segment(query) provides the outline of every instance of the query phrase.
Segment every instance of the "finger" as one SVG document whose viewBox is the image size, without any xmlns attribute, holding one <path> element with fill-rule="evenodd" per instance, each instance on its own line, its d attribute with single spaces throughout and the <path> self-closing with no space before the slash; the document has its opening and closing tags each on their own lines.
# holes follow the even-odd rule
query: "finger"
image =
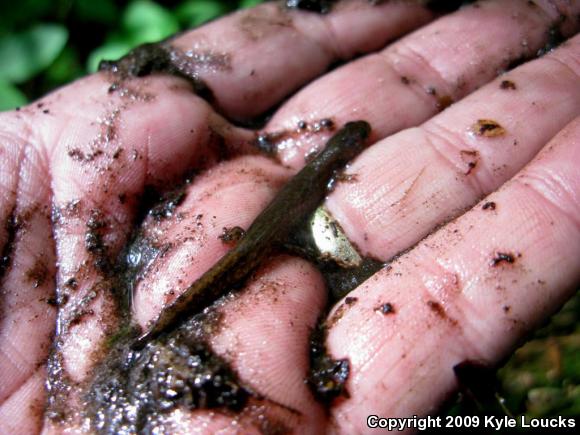
<svg viewBox="0 0 580 435">
<path fill-rule="evenodd" d="M 249 404 L 234 417 L 213 410 L 215 417 L 210 419 L 205 411 L 186 413 L 177 409 L 170 412 L 169 423 L 174 429 L 185 432 L 203 424 L 210 431 L 241 425 L 246 431 L 253 427 L 265 428 L 272 426 L 311 430 L 324 424 L 323 414 L 313 401 L 303 381 L 308 367 L 307 338 L 324 304 L 324 288 L 319 275 L 302 261 L 285 259 L 278 261 L 265 272 L 231 303 L 223 305 L 225 316 L 219 321 L 220 327 L 205 326 L 207 330 L 216 330 L 217 337 L 211 340 L 212 348 L 230 363 L 246 387 L 253 391 Z M 196 179 L 196 183 L 186 187 L 186 196 L 172 215 L 161 219 L 151 214 L 144 222 L 141 235 L 128 250 L 136 258 L 143 258 L 143 267 L 138 269 L 138 279 L 134 286 L 134 317 L 145 329 L 164 305 L 168 305 L 230 248 L 221 238 L 225 228 L 239 227 L 247 228 L 290 175 L 290 171 L 263 157 L 245 156 L 220 164 Z"/>
<path fill-rule="evenodd" d="M 264 136 L 278 147 L 279 156 L 284 163 L 299 167 L 303 164 L 305 157 L 322 145 L 328 132 L 318 132 L 316 121 L 330 117 L 338 126 L 354 118 L 368 120 L 373 128 L 373 140 L 378 140 L 404 128 L 417 125 L 489 81 L 516 61 L 532 57 L 549 42 L 551 31 L 559 28 L 562 35 L 572 35 L 580 28 L 575 16 L 580 10 L 580 3 L 507 1 L 477 2 L 437 20 L 387 47 L 383 51 L 352 62 L 316 81 L 297 94 L 281 107 L 265 129 L 273 134 Z M 299 128 L 300 120 L 317 134 L 307 134 Z"/>
<path fill-rule="evenodd" d="M 46 134 L 43 138 L 49 151 L 55 209 L 53 224 L 59 260 L 58 283 L 59 299 L 67 301 L 60 308 L 55 349 L 49 363 L 49 396 L 48 417 L 54 423 L 75 421 L 80 425 L 79 389 L 73 386 L 86 380 L 106 345 L 106 337 L 116 332 L 121 318 L 122 303 L 115 274 L 118 256 L 139 216 L 138 205 L 144 201 L 142 196 L 148 186 L 159 187 L 167 192 L 188 169 L 209 167 L 224 156 L 224 142 L 236 144 L 231 128 L 201 100 L 191 95 L 184 85 L 172 78 L 152 78 L 129 85 L 124 93 L 108 94 L 108 83 L 99 76 L 93 76 L 45 99 L 41 104 L 50 113 L 36 112 L 31 106 L 25 110 L 27 116 L 32 116 Z M 93 105 L 86 107 L 78 99 L 78 95 L 93 95 Z M 57 122 L 46 121 L 47 117 L 54 116 Z M 77 115 L 83 106 L 82 119 Z"/>
<path fill-rule="evenodd" d="M 50 364 L 59 379 L 53 381 L 60 385 L 64 376 L 77 383 L 83 381 L 91 369 L 106 335 L 114 331 L 118 322 L 118 304 L 114 301 L 111 266 L 127 238 L 129 229 L 136 215 L 136 205 L 146 185 L 158 185 L 174 181 L 188 168 L 199 166 L 200 161 L 209 166 L 219 156 L 222 134 L 227 135 L 231 129 L 210 111 L 201 100 L 187 95 L 184 85 L 174 80 L 157 78 L 124 85 L 120 92 L 113 92 L 103 76 L 89 78 L 49 97 L 36 105 L 21 111 L 45 132 L 43 139 L 51 159 L 52 184 L 57 213 L 54 222 L 59 258 L 59 298 L 67 301 L 59 313 L 57 347 Z M 48 402 L 61 404 L 48 414 L 61 419 L 68 408 L 64 399 L 55 397 Z M 79 96 L 93 95 L 93 105 L 87 108 Z M 70 393 L 68 388 L 53 388 L 52 391 L 62 390 L 65 396 Z M 217 136 L 216 150 L 210 145 Z"/>
<path fill-rule="evenodd" d="M 124 92 L 112 95 L 108 93 L 109 84 L 100 76 L 92 76 L 49 96 L 37 105 L 21 109 L 21 116 L 30 120 L 41 132 L 37 139 L 47 154 L 54 208 L 53 223 L 59 266 L 57 280 L 60 305 L 55 349 L 49 362 L 49 418 L 57 422 L 76 414 L 77 407 L 70 405 L 69 396 L 77 393 L 76 383 L 85 380 L 103 348 L 105 337 L 116 330 L 122 301 L 116 299 L 115 268 L 117 258 L 138 216 L 138 206 L 147 187 L 170 185 L 181 179 L 187 170 L 211 164 L 224 152 L 215 132 L 224 122 L 214 115 L 206 103 L 190 95 L 188 88 L 173 78 L 156 78 L 128 86 Z"/>
<path fill-rule="evenodd" d="M 197 178 L 195 184 L 185 187 L 183 201 L 171 216 L 160 218 L 155 215 L 148 216 L 143 225 L 142 235 L 134 245 L 136 252 L 143 252 L 151 245 L 157 252 L 149 259 L 144 259 L 142 269 L 139 273 L 139 280 L 135 285 L 133 306 L 135 319 L 146 330 L 148 323 L 157 317 L 161 308 L 168 305 L 230 249 L 231 245 L 222 240 L 225 229 L 237 227 L 247 229 L 258 214 L 271 200 L 290 175 L 289 171 L 267 158 L 256 156 L 247 156 L 223 163 Z"/>
<path fill-rule="evenodd" d="M 248 382 L 250 387 L 269 402 L 269 414 L 284 419 L 290 430 L 301 433 L 319 433 L 326 418 L 321 406 L 315 402 L 305 382 L 310 363 L 307 342 L 314 326 L 326 301 L 326 294 L 320 274 L 309 264 L 302 260 L 279 256 L 258 274 L 259 278 L 252 283 L 244 293 L 226 308 L 225 322 L 228 326 L 212 341 L 217 353 L 224 354 L 235 349 L 236 356 L 233 361 L 239 375 Z"/>
<path fill-rule="evenodd" d="M 274 260 L 257 274 L 257 278 L 251 282 L 241 295 L 223 309 L 222 328 L 212 341 L 212 346 L 216 353 L 227 358 L 246 387 L 262 399 L 248 405 L 233 421 L 264 430 L 269 427 L 277 427 L 300 433 L 320 433 L 326 418 L 322 407 L 315 402 L 304 381 L 309 367 L 309 357 L 306 343 L 325 302 L 324 284 L 318 272 L 309 264 L 302 260 L 281 257 Z M 198 426 L 197 416 L 193 416 L 193 427 Z"/>
<path fill-rule="evenodd" d="M 169 430 L 173 433 L 189 433 L 203 428 L 204 433 L 214 433 L 219 430 L 248 433 L 281 432 L 319 433 L 325 415 L 310 396 L 303 381 L 308 365 L 307 338 L 324 304 L 325 295 L 323 282 L 315 269 L 304 261 L 280 256 L 259 270 L 241 293 L 223 299 L 202 314 L 186 321 L 179 329 L 161 341 L 150 343 L 133 361 L 122 361 L 115 370 L 98 379 L 96 389 L 100 393 L 89 395 L 94 401 L 89 406 L 93 426 L 110 433 L 118 433 L 121 429 L 130 432 L 151 432 Z"/>
<path fill-rule="evenodd" d="M 222 114 L 237 119 L 247 119 L 257 116 L 279 102 L 285 97 L 305 83 L 326 71 L 333 62 L 350 59 L 354 55 L 378 49 L 391 40 L 427 22 L 433 15 L 426 8 L 414 2 L 390 2 L 374 5 L 365 0 L 346 0 L 338 3 L 330 13 L 322 15 L 309 12 L 287 9 L 277 4 L 270 3 L 236 13 L 178 37 L 169 44 L 178 50 L 174 55 L 183 70 L 192 76 L 203 81 L 211 90 L 214 104 Z"/>
<path fill-rule="evenodd" d="M 343 432 L 363 427 L 369 410 L 378 415 L 405 416 L 435 412 L 437 405 L 457 386 L 452 367 L 463 361 L 470 360 L 492 365 L 506 355 L 519 339 L 570 297 L 580 281 L 580 270 L 577 266 L 580 247 L 579 197 L 580 181 L 577 166 L 580 156 L 580 120 L 578 118 L 544 148 L 540 155 L 513 179 L 466 214 L 434 234 L 355 291 L 358 303 L 350 306 L 331 330 L 328 344 L 336 357 L 349 356 L 352 370 L 348 385 L 351 398 L 338 406 L 332 415 Z M 485 208 L 484 204 L 494 201 L 496 209 Z M 392 307 L 386 312 L 380 309 L 386 302 Z"/>
<path fill-rule="evenodd" d="M 24 145 L 24 140 L 15 135 L 8 132 L 3 132 L 2 136 L 1 161 L 0 183 L 1 188 L 0 193 L 0 202 L 3 206 L 0 209 L 0 216 L 1 222 L 6 223 L 0 227 L 0 246 L 4 255 L 8 241 L 11 237 L 7 223 L 15 203 L 18 178 L 18 167 Z M 8 118 L 6 114 L 2 116 L 4 123 L 10 125 L 9 122 L 14 120 Z M 4 257 L 2 260 L 2 275 L 4 275 L 6 270 Z"/>
<path fill-rule="evenodd" d="M 215 160 L 224 136 L 228 134 L 229 126 L 211 113 L 207 105 L 197 98 L 187 95 L 187 87 L 175 80 L 158 78 L 125 84 L 115 92 L 105 76 L 101 75 L 83 80 L 22 111 L 21 116 L 30 118 L 44 134 L 41 139 L 49 156 L 56 211 L 54 224 L 59 260 L 59 300 L 65 301 L 59 312 L 57 341 L 49 365 L 49 418 L 59 421 L 74 415 L 74 390 L 69 384 L 82 382 L 90 372 L 107 335 L 114 331 L 119 321 L 119 303 L 115 301 L 112 277 L 112 264 L 126 240 L 132 223 L 136 216 L 136 205 L 146 185 L 158 185 L 177 180 L 186 169 Z M 394 33 L 382 33 L 386 39 L 404 30 L 406 21 L 419 25 L 430 14 L 417 12 L 417 7 L 408 7 L 409 12 L 402 12 L 401 25 Z M 359 10 L 350 15 L 366 17 L 376 24 L 375 16 Z M 88 107 L 81 98 L 89 95 L 93 96 L 92 104 Z M 289 36 L 300 46 L 297 35 Z M 398 15 L 398 8 L 392 9 L 393 17 Z M 262 30 L 269 25 L 261 23 Z"/>
<path fill-rule="evenodd" d="M 578 80 L 579 66 L 576 59 L 580 50 L 580 37 L 575 37 L 553 53 L 520 67 L 494 81 L 416 129 L 406 130 L 377 144 L 359 157 L 348 171 L 357 175 L 357 182 L 340 184 L 327 201 L 327 207 L 338 220 L 352 241 L 370 255 L 386 260 L 413 245 L 440 224 L 455 217 L 483 196 L 494 190 L 518 171 L 560 130 L 580 113 L 580 88 Z M 489 131 L 481 131 L 483 120 L 489 120 Z"/>
<path fill-rule="evenodd" d="M 40 433 L 45 403 L 45 393 L 44 389 L 46 374 L 46 370 L 42 367 L 35 371 L 32 375 L 11 394 L 9 398 L 0 405 L 0 427 L 4 433 L 17 434 L 15 435 L 25 434 Z"/>
<path fill-rule="evenodd" d="M 50 221 L 50 186 L 47 180 L 47 161 L 41 150 L 30 144 L 30 138 L 18 137 L 18 121 L 6 114 L 2 120 L 6 128 L 0 144 L 0 176 L 2 180 L 0 206 L 3 215 L 2 228 L 3 235 L 0 268 L 0 371 L 3 375 L 0 380 L 0 407 L 30 379 L 47 357 L 56 314 L 54 292 L 55 257 Z M 34 399 L 42 400 L 42 389 L 34 391 L 40 395 Z"/>
</svg>

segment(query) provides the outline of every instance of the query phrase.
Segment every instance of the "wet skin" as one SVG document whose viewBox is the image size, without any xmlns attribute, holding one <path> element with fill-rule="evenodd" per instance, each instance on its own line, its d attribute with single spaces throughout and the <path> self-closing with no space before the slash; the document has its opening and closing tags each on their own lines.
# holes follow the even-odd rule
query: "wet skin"
<svg viewBox="0 0 580 435">
<path fill-rule="evenodd" d="M 363 121 L 348 123 L 331 138 L 321 152 L 282 188 L 275 198 L 254 221 L 241 241 L 168 306 L 164 308 L 150 329 L 135 342 L 134 348 L 141 348 L 152 339 L 176 326 L 178 322 L 202 310 L 234 286 L 240 286 L 244 279 L 262 263 L 264 259 L 270 256 L 275 245 L 284 243 L 288 237 L 314 210 L 326 195 L 333 175 L 364 149 L 365 141 L 370 134 L 370 125 Z"/>
<path fill-rule="evenodd" d="M 284 11 L 272 3 L 208 25 L 170 41 L 179 51 L 192 53 L 182 62 L 211 88 L 213 97 L 202 100 L 192 93 L 191 83 L 158 74 L 115 83 L 107 72 L 87 77 L 21 110 L 1 114 L 0 182 L 2 305 L 0 347 L 0 428 L 7 433 L 80 432 L 92 417 L 84 410 L 88 384 L 104 379 L 104 394 L 93 412 L 110 411 L 111 419 L 100 420 L 115 433 L 115 378 L 94 374 L 106 358 L 109 343 L 129 316 L 144 329 L 166 306 L 229 250 L 219 237 L 224 227 L 248 228 L 284 184 L 303 166 L 310 151 L 321 148 L 329 134 L 303 130 L 285 140 L 277 155 L 282 164 L 243 148 L 262 134 L 274 133 L 329 117 L 339 126 L 353 119 L 366 119 L 373 127 L 369 145 L 348 168 L 348 176 L 326 197 L 325 206 L 360 250 L 382 260 L 399 257 L 352 292 L 326 318 L 326 290 L 319 272 L 300 258 L 272 255 L 246 282 L 243 290 L 212 305 L 218 326 L 209 329 L 204 346 L 174 341 L 181 327 L 146 345 L 134 371 L 119 367 L 129 415 L 141 393 L 157 395 L 142 403 L 144 419 L 160 415 L 147 406 L 156 401 L 164 411 L 162 421 L 153 421 L 151 429 L 185 434 L 196 430 L 241 432 L 364 433 L 369 411 L 385 417 L 433 413 L 458 385 L 453 367 L 474 359 L 489 367 L 509 354 L 518 340 L 550 314 L 577 289 L 580 258 L 578 152 L 580 96 L 578 63 L 580 3 L 565 1 L 486 0 L 442 18 L 404 38 L 399 37 L 434 17 L 411 2 L 385 2 L 373 8 L 366 0 L 339 1 L 323 18 L 309 13 Z M 137 226 L 160 253 L 135 288 L 132 312 L 117 312 L 115 287 L 111 288 L 100 257 L 118 258 Z M 303 383 L 309 372 L 308 337 L 322 314 L 328 327 L 325 345 L 333 358 L 349 363 L 344 392 L 325 410 Z M 172 191 L 193 167 L 200 170 L 181 201 L 142 222 L 138 217 L 145 185 Z M 173 372 L 177 368 L 180 382 L 192 373 L 212 374 L 217 401 L 175 399 Z M 511 61 L 530 58 L 550 43 L 551 28 L 562 23 L 566 43 L 556 50 L 506 73 Z M 262 132 L 234 127 L 238 124 L 282 104 Z M 378 49 L 397 39 L 379 53 L 358 59 L 326 75 L 333 62 Z M 47 394 L 59 399 L 64 416 L 45 412 Z M 221 388 L 229 385 L 240 397 L 223 408 Z M 224 365 L 234 371 L 242 389 L 223 381 Z M 163 392 L 150 389 L 158 380 L 146 376 L 151 366 L 162 378 Z M 324 75 L 283 104 L 283 99 L 319 75 Z M 209 362 L 209 367 L 189 371 L 198 359 Z M 49 353 L 55 370 L 45 370 Z"/>
</svg>

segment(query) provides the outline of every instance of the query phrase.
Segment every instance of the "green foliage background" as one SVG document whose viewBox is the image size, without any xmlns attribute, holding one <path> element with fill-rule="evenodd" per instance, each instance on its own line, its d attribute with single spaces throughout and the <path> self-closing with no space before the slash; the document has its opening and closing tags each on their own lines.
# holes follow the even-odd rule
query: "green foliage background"
<svg viewBox="0 0 580 435">
<path fill-rule="evenodd" d="M 162 1 L 142 0 L 20 0 L 12 3 L 0 2 L 0 110 L 7 110 L 22 105 L 43 95 L 49 91 L 95 70 L 100 59 L 117 59 L 138 44 L 160 40 L 178 31 L 194 27 L 237 9 L 254 6 L 263 0 L 166 0 Z M 545 328 L 535 334 L 532 340 L 519 349 L 497 374 L 498 392 L 505 399 L 502 406 L 511 413 L 533 416 L 564 415 L 580 415 L 580 299 L 578 294 Z M 452 414 L 497 413 L 497 403 L 480 403 L 477 399 L 469 401 L 460 401 L 446 411 Z"/>
<path fill-rule="evenodd" d="M 161 1 L 143 0 L 20 0 L 15 2 L 0 2 L 0 110 L 7 110 L 22 105 L 43 95 L 49 91 L 95 70 L 101 58 L 115 59 L 123 55 L 131 48 L 142 43 L 160 40 L 178 31 L 194 27 L 239 8 L 252 7 L 263 0 L 165 0 Z"/>
</svg>

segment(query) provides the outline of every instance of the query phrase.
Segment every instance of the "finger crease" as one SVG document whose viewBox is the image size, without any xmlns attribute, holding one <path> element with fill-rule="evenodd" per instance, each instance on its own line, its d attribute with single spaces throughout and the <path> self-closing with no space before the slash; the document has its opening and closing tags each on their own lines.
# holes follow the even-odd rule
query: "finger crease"
<svg viewBox="0 0 580 435">
<path fill-rule="evenodd" d="M 404 76 L 413 71 L 426 71 L 425 75 L 428 80 L 434 82 L 429 84 L 429 88 L 433 88 L 441 95 L 450 95 L 455 98 L 453 87 L 440 71 L 421 53 L 415 49 L 409 44 L 403 42 L 394 47 L 378 53 L 378 54 L 387 59 L 393 70 L 399 75 Z M 408 59 L 411 67 L 407 66 L 407 71 L 400 70 L 394 65 L 398 64 L 391 60 L 391 55 L 396 52 L 398 56 Z M 429 97 L 426 91 L 423 98 Z"/>
<path fill-rule="evenodd" d="M 574 204 L 573 194 L 566 189 L 563 182 L 557 179 L 552 175 L 543 173 L 542 175 L 531 174 L 529 171 L 514 179 L 514 182 L 522 186 L 528 191 L 540 198 L 542 204 L 547 205 L 553 209 L 559 217 L 564 217 L 573 224 L 576 229 L 580 231 L 580 219 L 577 213 L 564 209 L 554 198 L 562 198 L 567 203 Z M 546 194 L 540 186 L 545 186 L 545 190 L 551 194 Z M 528 182 L 523 180 L 530 180 Z"/>
<path fill-rule="evenodd" d="M 6 336 L 3 344 L 0 348 L 0 352 L 4 355 L 7 361 L 13 366 L 15 370 L 21 373 L 22 378 L 9 389 L 4 392 L 5 396 L 0 401 L 0 406 L 6 402 L 22 385 L 26 383 L 33 373 L 31 361 L 27 360 L 19 350 L 19 347 L 14 345 Z M 12 379 L 21 377 L 13 374 L 8 378 Z M 2 375 L 7 379 L 6 372 Z"/>
<path fill-rule="evenodd" d="M 429 315 L 435 317 L 451 331 L 460 356 L 478 360 L 484 360 L 485 350 L 492 346 L 486 339 L 485 331 L 480 331 L 476 323 L 478 309 L 473 307 L 469 300 L 464 297 L 465 289 L 461 283 L 452 284 L 455 288 L 447 288 L 446 277 L 458 275 L 455 272 L 448 270 L 434 259 L 431 260 L 432 270 L 423 265 L 424 275 L 433 277 L 433 281 L 438 281 L 442 287 L 439 294 L 431 290 L 429 286 L 424 283 L 420 286 L 425 297 L 424 302 L 429 311 Z"/>
<path fill-rule="evenodd" d="M 465 173 L 464 168 L 458 165 L 458 160 L 453 159 L 437 145 L 437 140 L 443 143 L 445 147 L 460 153 L 460 149 L 455 142 L 444 134 L 435 130 L 438 129 L 444 129 L 443 127 L 433 124 L 434 129 L 427 125 L 418 127 L 424 131 L 424 137 L 427 143 L 430 147 L 440 158 L 444 163 L 454 171 L 457 171 L 463 174 Z M 481 180 L 481 171 L 484 170 L 483 165 L 479 161 L 477 172 L 467 177 L 462 178 L 464 185 L 470 188 L 475 198 L 483 197 L 486 191 Z"/>
</svg>

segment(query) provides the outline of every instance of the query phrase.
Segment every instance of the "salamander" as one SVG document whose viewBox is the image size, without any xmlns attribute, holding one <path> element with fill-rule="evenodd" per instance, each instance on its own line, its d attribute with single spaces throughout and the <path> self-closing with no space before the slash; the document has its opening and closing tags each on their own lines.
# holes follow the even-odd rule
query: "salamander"
<svg viewBox="0 0 580 435">
<path fill-rule="evenodd" d="M 288 237 L 316 208 L 326 195 L 334 174 L 362 151 L 370 134 L 370 125 L 364 121 L 348 122 L 329 140 L 323 150 L 285 185 L 266 208 L 255 219 L 240 242 L 229 251 L 206 272 L 169 305 L 165 307 L 149 330 L 135 340 L 132 347 L 138 350 L 158 336 L 173 329 L 181 320 L 201 311 L 227 292 L 241 285 L 248 276 L 271 254 L 273 249 L 284 242 Z"/>
</svg>

